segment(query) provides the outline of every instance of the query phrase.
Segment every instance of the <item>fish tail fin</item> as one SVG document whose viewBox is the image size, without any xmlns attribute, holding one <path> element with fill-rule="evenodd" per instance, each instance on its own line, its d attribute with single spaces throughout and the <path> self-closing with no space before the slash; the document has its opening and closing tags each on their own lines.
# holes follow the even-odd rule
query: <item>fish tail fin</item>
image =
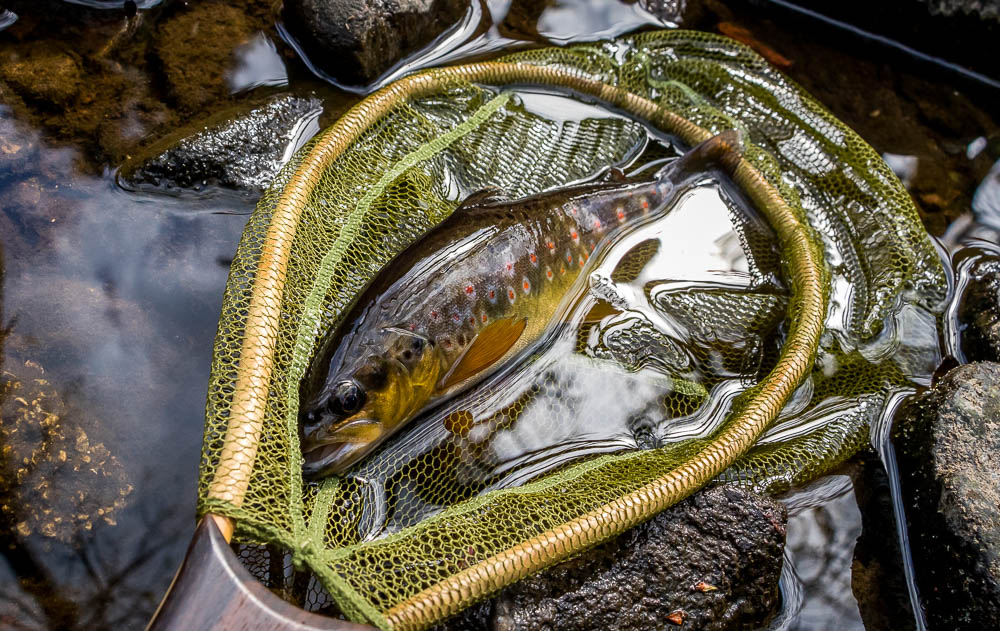
<svg viewBox="0 0 1000 631">
<path fill-rule="evenodd" d="M 699 176 L 708 170 L 719 169 L 729 174 L 734 172 L 744 154 L 743 132 L 737 129 L 729 129 L 703 141 L 686 152 L 682 156 L 663 167 L 657 174 L 657 180 L 668 180 L 677 186 L 692 178 Z"/>
</svg>

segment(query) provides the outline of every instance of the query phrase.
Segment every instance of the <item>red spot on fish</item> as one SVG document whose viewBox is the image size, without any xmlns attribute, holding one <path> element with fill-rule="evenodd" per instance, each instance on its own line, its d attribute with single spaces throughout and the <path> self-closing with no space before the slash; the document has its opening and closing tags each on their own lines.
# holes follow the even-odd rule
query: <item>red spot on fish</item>
<svg viewBox="0 0 1000 631">
<path fill-rule="evenodd" d="M 475 324 L 476 320 L 474 316 L 470 316 L 469 320 L 470 324 Z"/>
<path fill-rule="evenodd" d="M 473 294 L 474 292 L 474 287 L 471 285 L 470 285 L 465 288 L 465 292 L 468 294 Z"/>
<path fill-rule="evenodd" d="M 526 293 L 530 291 L 530 287 L 531 287 L 529 280 L 525 277 L 523 280 L 522 285 L 523 291 Z"/>
<path fill-rule="evenodd" d="M 482 314 L 481 319 L 483 323 L 486 323 L 488 318 L 487 314 L 483 313 L 485 314 Z"/>
<path fill-rule="evenodd" d="M 460 316 L 458 314 L 454 314 L 453 316 L 453 320 L 456 322 L 460 322 L 461 320 Z"/>
<path fill-rule="evenodd" d="M 600 230 L 602 229 L 602 225 L 599 219 L 595 218 L 593 222 L 593 228 L 596 230 Z"/>
<path fill-rule="evenodd" d="M 570 211 L 573 215 L 576 215 L 577 213 L 577 208 L 571 206 Z"/>
<path fill-rule="evenodd" d="M 509 262 L 506 265 L 506 269 L 509 271 L 511 271 L 513 267 L 513 263 Z"/>
<path fill-rule="evenodd" d="M 560 270 L 560 274 L 564 274 L 566 273 L 566 269 L 565 266 L 561 266 Z"/>
<path fill-rule="evenodd" d="M 548 240 L 547 245 L 550 250 L 554 250 L 555 248 L 555 244 L 553 241 L 549 241 Z"/>
<path fill-rule="evenodd" d="M 515 299 L 515 293 L 513 289 L 508 289 L 508 298 L 512 303 Z"/>
<path fill-rule="evenodd" d="M 595 249 L 596 245 L 596 243 L 592 242 L 590 244 L 590 250 L 592 251 Z"/>
<path fill-rule="evenodd" d="M 625 213 L 624 211 L 620 206 L 617 210 L 617 217 L 619 221 L 624 221 L 625 219 Z"/>
<path fill-rule="evenodd" d="M 435 311 L 431 311 L 430 314 L 432 318 L 432 319 L 436 319 L 438 317 L 438 313 Z"/>
<path fill-rule="evenodd" d="M 533 253 L 532 252 L 529 256 L 531 263 L 535 263 L 537 262 L 537 258 L 535 254 Z"/>
<path fill-rule="evenodd" d="M 577 232 L 574 230 L 575 231 L 571 231 L 571 237 L 574 241 L 578 241 L 579 236 Z"/>
<path fill-rule="evenodd" d="M 415 323 L 411 323 L 410 325 L 409 323 L 409 330 L 411 331 L 415 331 L 416 326 Z"/>
<path fill-rule="evenodd" d="M 567 262 L 572 262 L 572 255 L 571 253 L 567 253 Z"/>
<path fill-rule="evenodd" d="M 546 274 L 547 278 L 551 280 L 553 277 L 553 273 L 551 269 L 547 269 L 546 272 Z"/>
<path fill-rule="evenodd" d="M 580 267 L 583 267 L 585 260 L 583 256 L 582 256 L 578 258 L 578 263 Z"/>
<path fill-rule="evenodd" d="M 489 295 L 489 297 L 491 300 L 495 299 L 495 290 L 490 290 Z"/>
<path fill-rule="evenodd" d="M 649 208 L 649 204 L 648 200 L 644 197 L 643 196 L 640 200 L 640 204 L 641 206 L 644 210 L 648 210 Z"/>
</svg>

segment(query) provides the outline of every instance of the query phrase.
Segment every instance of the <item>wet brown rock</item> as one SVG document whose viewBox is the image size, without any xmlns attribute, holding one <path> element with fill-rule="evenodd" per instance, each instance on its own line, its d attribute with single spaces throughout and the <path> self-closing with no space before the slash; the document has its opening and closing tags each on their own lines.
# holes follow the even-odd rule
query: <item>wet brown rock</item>
<svg viewBox="0 0 1000 631">
<path fill-rule="evenodd" d="M 254 26 L 241 8 L 218 2 L 201 2 L 165 21 L 159 28 L 156 47 L 157 55 L 161 61 L 171 96 L 183 110 L 190 111 L 227 96 L 229 89 L 224 75 L 233 63 L 233 51 L 253 34 Z"/>
<path fill-rule="evenodd" d="M 897 418 L 896 445 L 917 582 L 924 602 L 930 628 L 986 629 L 1000 626 L 1000 363 L 984 362 L 958 366 L 927 392 L 911 401 Z"/>
<path fill-rule="evenodd" d="M 67 105 L 79 93 L 82 83 L 82 73 L 79 61 L 74 54 L 51 42 L 39 42 L 23 49 L 10 49 L 5 59 L 0 62 L 0 77 L 24 99 L 55 107 Z"/>
<path fill-rule="evenodd" d="M 404 57 L 422 48 L 458 21 L 469 8 L 466 0 L 367 0 L 360 2 L 349 0 L 287 0 L 284 5 L 283 16 L 286 24 L 304 49 L 311 62 L 338 80 L 348 84 L 365 84 L 371 82 Z"/>
<path fill-rule="evenodd" d="M 667 619 L 687 630 L 720 630 L 764 627 L 778 603 L 778 579 L 781 571 L 787 515 L 783 506 L 770 498 L 754 495 L 733 486 L 721 486 L 697 494 L 610 542 L 505 589 L 496 598 L 479 605 L 438 627 L 439 631 L 484 629 L 557 631 L 614 629 L 622 631 L 670 628 Z"/>
</svg>

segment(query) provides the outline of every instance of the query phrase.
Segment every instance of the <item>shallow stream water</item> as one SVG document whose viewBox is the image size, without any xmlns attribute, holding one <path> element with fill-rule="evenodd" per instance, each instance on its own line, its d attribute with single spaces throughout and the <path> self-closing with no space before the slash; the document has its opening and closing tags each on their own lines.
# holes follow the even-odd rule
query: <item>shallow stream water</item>
<svg viewBox="0 0 1000 631">
<path fill-rule="evenodd" d="M 75 45 L 75 92 L 0 89 L 0 365 L 3 371 L 3 508 L 0 531 L 6 563 L 0 563 L 0 626 L 14 628 L 140 628 L 147 622 L 179 563 L 192 533 L 206 385 L 217 318 L 230 260 L 256 195 L 213 190 L 184 194 L 125 191 L 115 181 L 116 168 L 133 153 L 207 115 L 278 92 L 317 93 L 325 102 L 326 123 L 358 96 L 317 79 L 264 2 L 250 3 L 243 19 L 216 39 L 198 43 L 223 60 L 224 71 L 173 79 L 174 49 L 188 43 L 166 41 L 156 33 L 197 10 L 206 22 L 226 11 L 217 4 L 138 2 L 140 22 L 110 2 L 66 3 L 55 0 L 33 10 L 26 3 L 9 3 L 18 20 L 0 10 L 0 63 L 65 51 L 62 39 Z M 937 66 L 909 66 L 878 47 L 860 46 L 813 23 L 817 38 L 785 14 L 749 10 L 742 3 L 710 4 L 686 26 L 724 31 L 735 23 L 792 63 L 784 68 L 892 160 L 918 201 L 929 229 L 954 245 L 968 232 L 990 233 L 969 219 L 975 191 L 984 179 L 980 217 L 999 212 L 987 173 L 998 156 L 998 118 L 976 103 L 984 92 Z M 865 628 L 852 586 L 851 564 L 862 521 L 848 476 L 827 478 L 789 497 L 788 563 L 783 582 L 784 610 L 772 626 L 784 629 Z M 415 67 L 488 55 L 529 43 L 590 41 L 644 27 L 670 26 L 672 16 L 657 17 L 639 5 L 602 0 L 574 0 L 524 12 L 513 11 L 507 2 L 476 2 L 466 20 L 432 49 L 390 72 L 381 82 Z M 864 484 L 867 463 L 846 470 Z M 852 73 L 869 81 L 864 91 L 847 79 Z M 836 77 L 827 66 L 840 64 Z"/>
</svg>

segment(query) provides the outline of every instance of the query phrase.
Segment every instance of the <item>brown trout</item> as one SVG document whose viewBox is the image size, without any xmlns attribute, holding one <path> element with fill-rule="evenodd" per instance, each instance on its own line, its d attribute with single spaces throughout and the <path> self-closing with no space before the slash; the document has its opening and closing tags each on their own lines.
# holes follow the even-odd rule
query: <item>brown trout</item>
<svg viewBox="0 0 1000 631">
<path fill-rule="evenodd" d="M 732 166 L 741 153 L 739 133 L 730 130 L 707 140 L 661 169 L 653 180 L 573 186 L 512 201 L 502 201 L 490 190 L 471 195 L 450 217 L 405 249 L 376 276 L 352 306 L 339 327 L 324 341 L 301 385 L 300 421 L 305 477 L 314 478 L 343 472 L 426 409 L 474 384 L 539 340 L 548 326 L 558 321 L 566 295 L 583 272 L 595 248 L 624 225 L 668 209 L 682 184 L 714 167 Z"/>
</svg>

